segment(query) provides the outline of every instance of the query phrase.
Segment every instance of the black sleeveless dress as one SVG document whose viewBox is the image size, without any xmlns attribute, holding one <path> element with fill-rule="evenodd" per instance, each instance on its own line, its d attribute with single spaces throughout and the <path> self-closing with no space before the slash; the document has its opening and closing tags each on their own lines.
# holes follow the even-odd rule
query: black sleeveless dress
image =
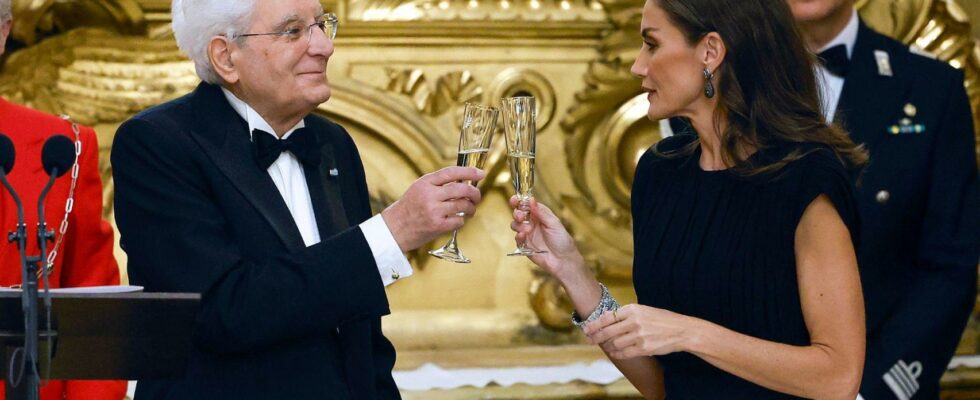
<svg viewBox="0 0 980 400">
<path fill-rule="evenodd" d="M 772 174 L 744 178 L 731 171 L 703 171 L 699 165 L 700 151 L 677 158 L 666 158 L 652 149 L 643 156 L 638 165 L 633 188 L 632 201 L 635 253 L 633 277 L 638 303 L 704 319 L 749 336 L 792 345 L 808 345 L 810 340 L 801 309 L 794 253 L 795 230 L 806 207 L 822 193 L 828 196 L 852 234 L 857 231 L 857 213 L 852 175 L 829 147 L 813 144 L 787 144 L 756 152 L 750 159 L 753 163 L 770 163 L 797 149 L 807 155 Z M 667 399 L 789 399 L 794 397 L 769 390 L 728 373 L 689 353 L 676 353 L 656 358 L 664 370 Z M 692 135 L 665 138 L 657 147 L 663 152 L 680 147 L 694 140 Z"/>
</svg>

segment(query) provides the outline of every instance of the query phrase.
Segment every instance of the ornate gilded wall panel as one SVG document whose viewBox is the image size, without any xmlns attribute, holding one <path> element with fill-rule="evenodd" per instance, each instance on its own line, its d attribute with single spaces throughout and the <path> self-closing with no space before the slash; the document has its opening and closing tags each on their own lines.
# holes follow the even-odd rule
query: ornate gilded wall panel
<svg viewBox="0 0 980 400">
<path fill-rule="evenodd" d="M 17 17 L 17 23 L 13 26 L 11 34 L 14 39 L 28 45 L 33 45 L 40 39 L 58 33 L 84 27 L 98 27 L 128 34 L 141 34 L 145 32 L 146 22 L 144 10 L 138 0 L 107 0 L 95 1 L 73 0 L 43 0 L 23 1 L 13 0 L 13 12 Z"/>
</svg>

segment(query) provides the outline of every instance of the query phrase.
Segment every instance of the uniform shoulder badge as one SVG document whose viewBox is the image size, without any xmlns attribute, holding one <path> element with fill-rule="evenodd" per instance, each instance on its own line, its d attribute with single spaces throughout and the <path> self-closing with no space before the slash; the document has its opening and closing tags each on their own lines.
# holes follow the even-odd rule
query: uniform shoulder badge
<svg viewBox="0 0 980 400">
<path fill-rule="evenodd" d="M 893 72 L 890 63 L 890 59 L 889 55 L 886 51 L 880 50 L 875 50 L 874 53 L 878 70 L 879 76 L 884 76 L 893 77 Z"/>
</svg>

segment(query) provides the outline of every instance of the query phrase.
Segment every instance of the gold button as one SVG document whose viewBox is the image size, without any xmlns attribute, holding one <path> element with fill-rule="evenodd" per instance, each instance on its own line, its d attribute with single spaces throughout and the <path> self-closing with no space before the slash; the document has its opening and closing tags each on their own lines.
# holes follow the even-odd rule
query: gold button
<svg viewBox="0 0 980 400">
<path fill-rule="evenodd" d="M 907 103 L 904 107 L 904 111 L 907 116 L 910 117 L 915 117 L 917 113 L 917 108 L 911 103 Z"/>
<path fill-rule="evenodd" d="M 884 204 L 888 202 L 890 198 L 890 194 L 888 191 L 882 190 L 877 193 L 875 199 L 876 197 L 876 201 L 880 204 Z"/>
</svg>

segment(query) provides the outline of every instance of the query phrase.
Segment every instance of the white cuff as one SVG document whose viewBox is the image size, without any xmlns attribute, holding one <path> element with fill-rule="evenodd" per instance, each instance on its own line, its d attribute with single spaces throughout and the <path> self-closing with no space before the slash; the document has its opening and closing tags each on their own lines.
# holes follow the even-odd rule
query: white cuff
<svg viewBox="0 0 980 400">
<path fill-rule="evenodd" d="M 413 269 L 405 255 L 401 252 L 400 248 L 380 214 L 378 214 L 359 225 L 370 247 L 383 282 L 386 287 L 397 281 L 413 275 Z"/>
</svg>

